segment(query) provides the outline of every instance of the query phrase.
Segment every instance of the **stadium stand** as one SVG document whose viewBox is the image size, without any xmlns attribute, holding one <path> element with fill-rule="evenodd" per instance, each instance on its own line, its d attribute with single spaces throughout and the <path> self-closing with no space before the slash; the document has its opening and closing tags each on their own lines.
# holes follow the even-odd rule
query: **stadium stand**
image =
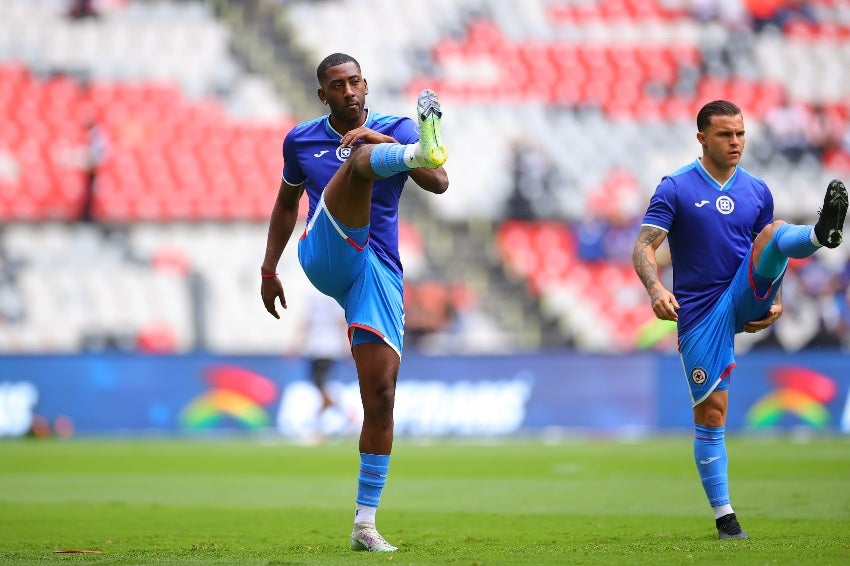
<svg viewBox="0 0 850 566">
<path fill-rule="evenodd" d="M 352 0 L 143 1 L 103 0 L 96 17 L 70 18 L 69 3 L 56 0 L 6 0 L 0 23 L 0 343 L 0 352 L 64 352 L 112 348 L 162 351 L 283 352 L 296 325 L 275 324 L 256 299 L 256 272 L 280 170 L 280 141 L 301 115 L 318 111 L 302 105 L 315 89 L 309 78 L 316 62 L 331 51 L 350 51 L 352 44 L 373 88 L 369 104 L 388 112 L 409 113 L 410 100 L 423 85 L 439 91 L 447 117 L 445 130 L 452 190 L 443 199 L 405 194 L 402 250 L 410 289 L 408 308 L 419 344 L 430 351 L 508 351 L 549 346 L 572 346 L 586 351 L 615 352 L 639 348 L 639 334 L 653 315 L 627 258 L 636 221 L 661 176 L 695 157 L 689 140 L 697 107 L 710 98 L 730 97 L 745 109 L 749 142 L 746 168 L 767 179 L 775 193 L 777 217 L 812 222 L 827 181 L 850 173 L 850 77 L 842 71 L 850 62 L 850 4 L 836 0 L 808 1 L 806 11 L 769 11 L 753 2 L 695 2 L 684 0 L 539 1 L 436 0 L 425 5 L 373 0 L 367 10 Z M 785 295 L 797 297 L 774 331 L 759 338 L 792 350 L 814 344 L 849 346 L 847 251 L 793 266 Z M 86 221 L 88 131 L 93 122 L 104 132 L 105 156 L 97 165 L 90 223 Z M 300 317 L 297 297 L 306 283 L 290 256 L 288 316 Z M 285 77 L 274 77 L 275 57 L 260 56 L 251 18 L 285 64 Z M 445 319 L 435 329 L 433 314 L 439 311 Z"/>
</svg>

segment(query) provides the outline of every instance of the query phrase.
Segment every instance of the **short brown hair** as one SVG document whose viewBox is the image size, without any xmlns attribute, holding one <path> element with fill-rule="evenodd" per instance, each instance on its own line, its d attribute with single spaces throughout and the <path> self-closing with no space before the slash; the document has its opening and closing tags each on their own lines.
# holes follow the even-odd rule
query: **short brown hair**
<svg viewBox="0 0 850 566">
<path fill-rule="evenodd" d="M 703 132 L 708 127 L 713 116 L 736 116 L 742 114 L 741 109 L 733 103 L 725 100 L 715 100 L 704 105 L 700 110 L 696 118 L 698 131 Z"/>
</svg>

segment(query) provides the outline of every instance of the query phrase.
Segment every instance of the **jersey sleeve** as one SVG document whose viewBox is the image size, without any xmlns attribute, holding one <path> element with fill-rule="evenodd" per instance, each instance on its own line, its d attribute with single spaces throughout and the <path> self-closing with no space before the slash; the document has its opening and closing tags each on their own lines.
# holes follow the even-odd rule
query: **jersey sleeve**
<svg viewBox="0 0 850 566">
<path fill-rule="evenodd" d="M 419 141 L 419 133 L 415 122 L 409 118 L 405 117 L 397 122 L 391 135 L 401 144 L 411 144 Z"/>
<path fill-rule="evenodd" d="M 664 177 L 658 186 L 650 201 L 648 208 L 643 220 L 642 224 L 657 227 L 669 232 L 674 220 L 676 209 L 676 199 L 675 184 L 670 177 Z"/>
<path fill-rule="evenodd" d="M 291 131 L 285 138 L 283 144 L 282 151 L 284 162 L 282 174 L 283 181 L 290 185 L 295 186 L 303 184 L 307 178 L 303 171 L 297 158 L 296 143 Z"/>
<path fill-rule="evenodd" d="M 754 236 L 760 233 L 764 227 L 773 222 L 774 218 L 774 202 L 772 194 L 766 184 L 762 182 L 763 192 L 763 205 L 761 209 L 756 223 L 754 227 Z"/>
</svg>

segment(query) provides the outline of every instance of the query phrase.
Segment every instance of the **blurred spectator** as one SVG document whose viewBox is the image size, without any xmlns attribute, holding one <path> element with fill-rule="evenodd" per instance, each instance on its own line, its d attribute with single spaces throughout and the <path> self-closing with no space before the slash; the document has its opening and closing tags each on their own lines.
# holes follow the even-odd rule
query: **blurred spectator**
<svg viewBox="0 0 850 566">
<path fill-rule="evenodd" d="M 746 5 L 753 18 L 753 28 L 757 33 L 770 28 L 784 30 L 787 25 L 795 21 L 815 22 L 816 18 L 808 0 L 746 0 Z"/>
<path fill-rule="evenodd" d="M 517 141 L 512 148 L 512 191 L 505 205 L 504 218 L 528 220 L 550 217 L 556 209 L 552 191 L 553 180 L 556 173 L 556 167 L 542 150 L 527 141 Z"/>
<path fill-rule="evenodd" d="M 300 352 L 308 361 L 311 380 L 322 398 L 316 421 L 320 422 L 324 412 L 336 405 L 327 387 L 328 376 L 335 365 L 351 359 L 350 346 L 347 336 L 347 325 L 342 307 L 333 299 L 311 288 L 309 292 L 303 339 L 300 345 Z"/>
<path fill-rule="evenodd" d="M 815 118 L 805 103 L 791 100 L 786 96 L 781 104 L 770 110 L 765 117 L 765 122 L 769 138 L 775 150 L 792 163 L 797 163 L 807 154 L 819 155 L 819 151 L 813 143 L 811 128 Z"/>
<path fill-rule="evenodd" d="M 417 350 L 435 355 L 454 354 L 470 354 L 509 351 L 515 343 L 488 314 L 480 308 L 476 294 L 464 283 L 448 283 L 426 282 L 415 287 L 415 302 L 411 301 L 409 314 L 413 315 L 416 325 L 410 325 L 410 315 L 406 327 L 417 329 L 413 339 Z M 420 298 L 424 294 L 425 304 L 420 303 Z"/>
<path fill-rule="evenodd" d="M 72 19 L 77 20 L 88 18 L 95 18 L 99 16 L 99 13 L 95 6 L 94 0 L 71 0 L 69 9 L 67 13 L 68 17 Z"/>
<path fill-rule="evenodd" d="M 97 180 L 98 170 L 105 160 L 108 152 L 107 141 L 102 129 L 94 120 L 88 120 L 86 124 L 86 152 L 83 158 L 83 166 L 85 174 L 84 193 L 78 220 L 85 222 L 93 222 L 95 219 L 93 207 L 97 188 Z"/>
<path fill-rule="evenodd" d="M 601 261 L 630 262 L 634 240 L 640 225 L 640 192 L 637 181 L 632 173 L 615 168 L 608 175 L 602 184 L 589 195 L 586 208 L 587 216 L 579 222 L 576 228 L 579 256 L 586 261 Z"/>
<path fill-rule="evenodd" d="M 417 348 L 428 335 L 445 329 L 454 317 L 455 311 L 448 288 L 439 281 L 421 281 L 419 282 L 412 282 L 405 285 L 405 343 Z"/>
<path fill-rule="evenodd" d="M 844 130 L 844 122 L 839 113 L 831 110 L 822 104 L 814 104 L 811 109 L 807 131 L 810 142 L 809 144 L 819 161 L 837 149 L 841 147 Z"/>
<path fill-rule="evenodd" d="M 716 21 L 728 28 L 733 29 L 748 29 L 751 25 L 751 20 L 749 12 L 740 0 L 693 0 L 691 7 L 691 12 L 697 20 L 705 22 L 708 21 Z"/>
</svg>

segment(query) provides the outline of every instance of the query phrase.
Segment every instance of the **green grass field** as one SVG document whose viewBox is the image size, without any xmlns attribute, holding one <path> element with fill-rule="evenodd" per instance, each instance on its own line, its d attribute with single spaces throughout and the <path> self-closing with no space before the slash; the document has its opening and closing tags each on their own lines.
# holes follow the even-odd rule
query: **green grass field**
<svg viewBox="0 0 850 566">
<path fill-rule="evenodd" d="M 25 440 L 0 442 L 0 564 L 153 564 L 188 563 L 251 564 L 690 564 L 850 564 L 850 438 L 806 441 L 729 438 L 732 502 L 751 540 L 719 541 L 692 461 L 690 437 L 679 437 L 626 442 L 584 440 L 547 445 L 533 440 L 500 444 L 397 441 L 378 519 L 379 530 L 400 550 L 389 556 L 348 551 L 356 483 L 357 454 L 355 440 L 313 447 L 252 439 L 200 440 Z M 57 554 L 56 550 L 100 550 L 100 554 Z"/>
</svg>

